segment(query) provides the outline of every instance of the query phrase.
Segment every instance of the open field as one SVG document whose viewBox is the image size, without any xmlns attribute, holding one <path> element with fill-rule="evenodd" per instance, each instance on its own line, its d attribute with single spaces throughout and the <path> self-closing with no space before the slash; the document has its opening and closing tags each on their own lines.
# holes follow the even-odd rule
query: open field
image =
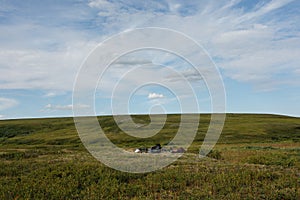
<svg viewBox="0 0 300 200">
<path fill-rule="evenodd" d="M 14 120 L 0 121 L 0 199 L 300 199 L 300 118 L 272 115 L 238 114 L 228 114 L 222 134 L 218 143 L 207 158 L 199 159 L 197 155 L 210 121 L 210 115 L 201 115 L 200 123 L 196 138 L 186 154 L 168 167 L 155 172 L 143 174 L 132 174 L 116 171 L 105 166 L 91 156 L 83 146 L 77 134 L 72 118 Z M 179 125 L 180 115 L 168 115 L 167 122 L 159 134 L 147 139 L 137 139 L 123 133 L 114 122 L 111 116 L 99 117 L 99 122 L 112 142 L 121 147 L 130 150 L 142 146 L 151 146 L 157 143 L 166 144 L 174 137 Z M 141 124 L 149 123 L 149 116 L 133 116 L 135 122 Z"/>
</svg>

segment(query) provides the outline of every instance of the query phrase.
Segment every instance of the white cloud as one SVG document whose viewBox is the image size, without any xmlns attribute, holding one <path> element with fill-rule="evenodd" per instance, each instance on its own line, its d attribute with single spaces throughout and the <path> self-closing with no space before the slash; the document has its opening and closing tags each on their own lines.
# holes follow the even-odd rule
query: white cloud
<svg viewBox="0 0 300 200">
<path fill-rule="evenodd" d="M 48 21 L 43 21 L 42 18 L 37 17 L 35 22 L 31 22 L 30 18 L 35 16 L 28 13 L 29 17 L 25 19 L 19 15 L 17 7 L 14 12 L 15 18 L 10 19 L 13 23 L 0 23 L 0 38 L 0 89 L 36 89 L 59 90 L 71 91 L 76 74 L 79 67 L 83 60 L 94 47 L 99 43 L 101 35 L 96 36 L 91 40 L 92 35 L 87 34 L 86 30 L 82 29 L 75 29 L 73 24 L 79 20 L 83 20 L 81 16 L 83 11 L 73 16 L 67 8 L 64 13 L 43 13 L 41 17 L 50 16 L 48 20 L 55 24 L 48 25 Z M 57 21 L 52 21 L 59 15 L 63 15 L 65 17 Z M 61 23 L 67 24 L 61 27 Z M 54 6 L 52 4 L 48 6 Z"/>
<path fill-rule="evenodd" d="M 65 95 L 68 94 L 64 91 L 60 91 L 58 90 L 56 91 L 49 91 L 43 95 L 43 97 L 48 98 L 56 97 L 61 95 Z"/>
<path fill-rule="evenodd" d="M 8 109 L 14 107 L 18 105 L 18 101 L 14 99 L 6 98 L 4 98 L 0 97 L 0 111 Z"/>
<path fill-rule="evenodd" d="M 45 106 L 45 110 L 43 111 L 47 110 L 45 111 L 50 110 L 57 110 L 55 111 L 64 110 L 71 110 L 73 109 L 73 105 L 69 104 L 70 105 L 56 105 L 48 104 Z M 89 105 L 79 104 L 80 105 L 75 105 L 76 109 L 86 109 L 90 107 Z"/>
<path fill-rule="evenodd" d="M 82 43 L 82 44 L 76 42 L 70 45 L 73 47 L 68 47 L 67 49 L 51 52 L 44 50 L 22 50 L 2 49 L 0 48 L 0 81 L 1 79 L 0 87 L 3 89 L 39 89 L 60 90 L 71 91 L 72 89 L 77 70 L 85 56 L 87 55 L 92 45 Z"/>
<path fill-rule="evenodd" d="M 72 110 L 73 108 L 73 106 L 71 105 L 57 105 L 47 104 L 45 107 L 45 109 L 50 110 Z"/>
<path fill-rule="evenodd" d="M 164 95 L 163 94 L 155 93 L 149 93 L 148 95 L 148 99 L 155 99 L 164 98 Z"/>
<path fill-rule="evenodd" d="M 45 93 L 44 97 L 54 97 L 58 95 L 54 92 L 50 92 L 46 94 Z"/>
</svg>

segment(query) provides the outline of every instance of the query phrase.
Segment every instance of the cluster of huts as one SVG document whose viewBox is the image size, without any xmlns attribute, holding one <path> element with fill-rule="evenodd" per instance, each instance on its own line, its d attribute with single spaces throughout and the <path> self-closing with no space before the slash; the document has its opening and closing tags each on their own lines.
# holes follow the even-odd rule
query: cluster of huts
<svg viewBox="0 0 300 200">
<path fill-rule="evenodd" d="M 157 145 L 151 147 L 151 148 L 146 147 L 142 147 L 135 150 L 135 153 L 160 153 L 164 152 L 177 153 L 184 153 L 185 151 L 185 149 L 181 147 L 177 148 L 170 148 L 168 149 L 163 147 L 159 144 L 155 144 Z"/>
</svg>

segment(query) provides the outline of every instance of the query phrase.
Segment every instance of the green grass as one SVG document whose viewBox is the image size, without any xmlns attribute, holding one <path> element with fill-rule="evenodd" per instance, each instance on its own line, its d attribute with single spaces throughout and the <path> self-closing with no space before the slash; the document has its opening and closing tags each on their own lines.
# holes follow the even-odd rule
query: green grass
<svg viewBox="0 0 300 200">
<path fill-rule="evenodd" d="M 117 171 L 109 168 L 97 161 L 86 151 L 79 138 L 72 118 L 42 119 L 14 120 L 0 121 L 0 199 L 300 199 L 300 119 L 286 116 L 243 114 L 228 114 L 222 134 L 218 143 L 212 152 L 208 154 L 208 158 L 198 159 L 199 148 L 202 143 L 210 121 L 210 115 L 201 115 L 197 136 L 186 154 L 174 163 L 163 169 L 155 172 L 143 174 L 131 174 Z M 151 146 L 157 143 L 166 144 L 173 138 L 177 131 L 179 125 L 180 115 L 169 115 L 164 127 L 156 136 L 145 139 L 137 139 L 125 134 L 118 127 L 111 116 L 99 117 L 99 123 L 103 128 L 108 138 L 117 145 L 128 150 L 143 146 Z M 133 116 L 133 120 L 139 124 L 147 125 L 150 121 L 148 116 Z"/>
</svg>

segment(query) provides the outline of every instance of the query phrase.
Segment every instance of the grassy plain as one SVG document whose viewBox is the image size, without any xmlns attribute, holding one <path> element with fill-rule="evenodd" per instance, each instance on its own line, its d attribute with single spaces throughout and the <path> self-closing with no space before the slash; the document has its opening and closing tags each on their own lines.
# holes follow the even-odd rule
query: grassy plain
<svg viewBox="0 0 300 200">
<path fill-rule="evenodd" d="M 155 172 L 142 174 L 130 174 L 111 169 L 102 164 L 90 155 L 80 141 L 72 118 L 12 120 L 0 121 L 0 199 L 300 199 L 300 119 L 292 117 L 273 115 L 237 114 L 227 114 L 225 125 L 218 143 L 208 157 L 203 159 L 198 159 L 198 152 L 207 130 L 210 120 L 210 115 L 201 114 L 199 126 L 195 140 L 185 155 L 164 169 Z M 145 139 L 137 139 L 123 133 L 118 127 L 111 116 L 98 117 L 99 122 L 108 137 L 114 143 L 122 148 L 130 150 L 142 146 L 151 146 L 157 143 L 166 144 L 174 137 L 179 125 L 180 115 L 168 115 L 164 128 L 155 136 Z M 137 124 L 149 124 L 149 116 L 132 116 Z"/>
</svg>

